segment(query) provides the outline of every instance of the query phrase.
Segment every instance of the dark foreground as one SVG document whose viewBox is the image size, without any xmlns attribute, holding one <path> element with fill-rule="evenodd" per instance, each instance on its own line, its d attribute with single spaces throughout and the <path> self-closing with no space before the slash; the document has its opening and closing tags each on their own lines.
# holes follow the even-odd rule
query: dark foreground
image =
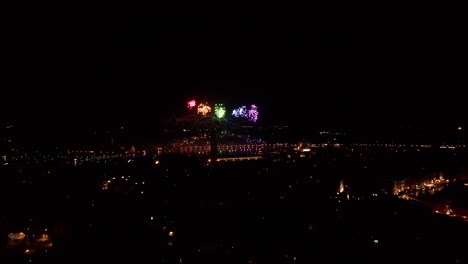
<svg viewBox="0 0 468 264">
<path fill-rule="evenodd" d="M 104 163 L 66 164 L 51 164 L 44 166 L 2 168 L 0 231 L 1 263 L 236 263 L 461 263 L 468 261 L 468 224 L 462 220 L 438 214 L 422 206 L 385 193 L 373 179 L 375 170 L 370 173 L 359 164 L 336 164 L 316 159 L 293 159 L 274 162 L 268 159 L 256 161 L 234 162 L 207 165 L 196 159 L 182 156 L 162 157 L 157 165 L 154 158 L 124 159 Z M 353 182 L 339 193 L 340 181 L 344 175 Z M 24 233 L 24 237 L 13 241 L 10 235 Z"/>
</svg>

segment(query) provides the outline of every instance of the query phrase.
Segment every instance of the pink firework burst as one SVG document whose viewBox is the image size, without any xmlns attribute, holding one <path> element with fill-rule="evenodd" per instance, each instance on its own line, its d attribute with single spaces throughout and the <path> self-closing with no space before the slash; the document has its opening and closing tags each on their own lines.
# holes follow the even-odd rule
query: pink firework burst
<svg viewBox="0 0 468 264">
<path fill-rule="evenodd" d="M 196 101 L 195 100 L 191 100 L 187 102 L 187 106 L 189 110 L 193 109 L 196 105 Z"/>
</svg>

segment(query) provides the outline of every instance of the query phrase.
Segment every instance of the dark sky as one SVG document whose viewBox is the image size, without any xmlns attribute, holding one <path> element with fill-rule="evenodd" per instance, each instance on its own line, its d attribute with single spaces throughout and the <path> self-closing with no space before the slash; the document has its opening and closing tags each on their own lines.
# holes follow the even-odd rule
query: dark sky
<svg viewBox="0 0 468 264">
<path fill-rule="evenodd" d="M 122 8 L 91 12 L 70 11 L 64 12 L 37 10 L 32 9 L 16 11 L 4 22 L 3 45 L 3 74 L 2 103 L 0 117 L 5 120 L 33 126 L 112 126 L 124 122 L 145 127 L 159 127 L 166 116 L 181 112 L 187 98 L 205 96 L 211 102 L 225 102 L 229 104 L 258 104 L 263 122 L 302 124 L 309 126 L 352 127 L 421 127 L 456 126 L 465 122 L 464 90 L 466 86 L 466 29 L 458 15 L 435 10 L 426 13 L 422 10 L 394 13 L 346 11 L 285 13 L 163 12 Z"/>
</svg>

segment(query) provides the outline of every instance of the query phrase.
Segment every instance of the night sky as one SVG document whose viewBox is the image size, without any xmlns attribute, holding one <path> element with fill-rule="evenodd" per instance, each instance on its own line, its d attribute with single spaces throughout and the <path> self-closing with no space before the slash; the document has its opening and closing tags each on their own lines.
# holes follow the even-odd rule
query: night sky
<svg viewBox="0 0 468 264">
<path fill-rule="evenodd" d="M 260 107 L 262 124 L 284 124 L 351 129 L 379 127 L 383 129 L 408 128 L 431 131 L 444 127 L 454 128 L 466 124 L 466 107 L 464 102 L 466 51 L 465 28 L 456 14 L 438 12 L 362 13 L 342 11 L 322 13 L 317 11 L 286 14 L 278 13 L 164 12 L 121 9 L 90 12 L 61 12 L 51 11 L 37 12 L 33 8 L 11 13 L 3 26 L 3 83 L 0 119 L 26 127 L 64 128 L 114 127 L 123 124 L 146 129 L 160 128 L 168 117 L 183 112 L 185 101 L 192 97 L 205 97 L 211 102 L 223 102 L 234 105 L 255 103 Z"/>
</svg>

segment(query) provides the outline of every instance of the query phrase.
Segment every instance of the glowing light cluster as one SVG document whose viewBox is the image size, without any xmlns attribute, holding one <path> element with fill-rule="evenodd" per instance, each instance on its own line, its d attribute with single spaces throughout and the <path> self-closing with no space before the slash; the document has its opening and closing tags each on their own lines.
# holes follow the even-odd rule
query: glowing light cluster
<svg viewBox="0 0 468 264">
<path fill-rule="evenodd" d="M 226 113 L 226 109 L 223 104 L 215 104 L 214 110 L 215 116 L 219 119 L 220 119 L 224 118 Z"/>
<path fill-rule="evenodd" d="M 258 120 L 258 114 L 259 114 L 257 106 L 254 104 L 252 104 L 249 110 L 246 106 L 242 106 L 238 108 L 233 110 L 232 115 L 239 118 L 246 118 L 250 121 L 255 122 Z"/>
<path fill-rule="evenodd" d="M 247 116 L 248 120 L 255 122 L 258 120 L 258 113 L 257 106 L 254 104 L 252 104 L 250 110 L 249 108 Z"/>
<path fill-rule="evenodd" d="M 196 105 L 196 101 L 195 100 L 191 100 L 187 102 L 187 106 L 189 110 L 193 109 Z"/>
<path fill-rule="evenodd" d="M 211 108 L 207 103 L 203 104 L 205 103 L 200 103 L 197 108 L 197 114 L 206 115 L 211 112 Z"/>
<path fill-rule="evenodd" d="M 236 117 L 247 117 L 247 113 L 248 113 L 246 106 L 243 106 L 233 110 L 232 115 L 234 115 Z"/>
<path fill-rule="evenodd" d="M 249 109 L 247 106 L 242 106 L 233 110 L 232 113 L 233 116 L 239 118 L 244 118 L 248 120 L 253 122 L 257 122 L 259 113 L 256 105 L 252 104 Z M 203 103 L 199 103 L 195 100 L 189 100 L 186 104 L 188 109 L 191 110 L 195 108 L 197 109 L 197 114 L 205 116 L 212 112 L 212 108 L 207 102 Z M 219 103 L 214 105 L 214 115 L 211 117 L 218 119 L 222 119 L 226 118 L 227 110 L 223 104 Z"/>
</svg>

